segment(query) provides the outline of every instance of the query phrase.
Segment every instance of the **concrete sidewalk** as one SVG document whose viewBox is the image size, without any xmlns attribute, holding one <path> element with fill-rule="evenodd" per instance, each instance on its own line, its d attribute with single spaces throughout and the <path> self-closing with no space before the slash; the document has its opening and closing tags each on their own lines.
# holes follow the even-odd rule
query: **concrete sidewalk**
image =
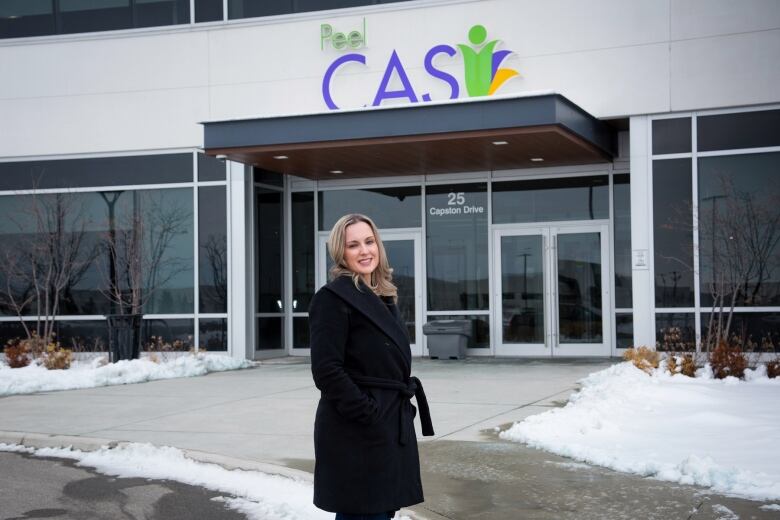
<svg viewBox="0 0 780 520">
<path fill-rule="evenodd" d="M 419 439 L 427 503 L 411 508 L 423 517 L 461 519 L 546 518 L 719 518 L 714 510 L 708 517 L 705 494 L 695 488 L 668 484 L 583 465 L 498 439 L 493 429 L 564 403 L 581 377 L 612 364 L 610 360 L 529 361 L 521 360 L 472 359 L 465 361 L 414 360 L 414 372 L 425 385 L 437 436 Z M 227 466 L 249 467 L 287 474 L 313 470 L 312 426 L 319 393 L 312 384 L 308 359 L 286 358 L 264 363 L 252 369 L 131 385 L 5 397 L 0 399 L 0 442 L 24 442 L 31 445 L 71 445 L 89 448 L 100 442 L 118 441 L 147 442 L 190 450 L 202 460 L 211 460 Z M 757 518 L 770 518 L 756 503 L 718 497 L 719 503 Z"/>
</svg>

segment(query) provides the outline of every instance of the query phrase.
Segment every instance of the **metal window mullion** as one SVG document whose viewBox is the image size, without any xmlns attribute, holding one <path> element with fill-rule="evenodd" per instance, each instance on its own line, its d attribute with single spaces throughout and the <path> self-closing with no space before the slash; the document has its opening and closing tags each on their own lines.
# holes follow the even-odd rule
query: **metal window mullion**
<svg viewBox="0 0 780 520">
<path fill-rule="evenodd" d="M 697 351 L 700 350 L 702 338 L 700 318 L 701 314 L 700 289 L 700 273 L 699 210 L 698 183 L 697 130 L 697 114 L 693 113 L 691 121 L 692 135 L 691 145 L 692 149 L 691 165 L 692 185 L 692 198 L 691 203 L 692 207 L 693 253 L 694 306 L 695 312 L 694 322 L 695 330 L 695 344 Z"/>
<path fill-rule="evenodd" d="M 494 281 L 495 274 L 493 263 L 494 256 L 493 245 L 493 231 L 492 226 L 493 222 L 492 215 L 492 179 L 493 171 L 491 170 L 488 175 L 487 186 L 487 204 L 488 262 L 488 316 L 494 309 L 493 301 Z M 490 334 L 488 348 L 495 357 L 497 346 L 494 341 L 496 334 Z M 497 321 L 489 319 L 489 323 L 488 330 L 490 330 L 490 323 Z"/>
<path fill-rule="evenodd" d="M 195 22 L 195 0 L 189 0 L 190 10 L 190 24 L 194 24 Z"/>
<path fill-rule="evenodd" d="M 617 320 L 616 316 L 615 279 L 616 262 L 615 253 L 615 245 L 614 220 L 615 216 L 614 207 L 614 172 L 610 170 L 608 183 L 609 185 L 609 193 L 608 204 L 609 208 L 608 239 L 608 246 L 610 258 L 609 280 L 610 294 L 609 302 L 613 318 L 610 325 L 609 340 L 612 345 L 610 349 L 610 353 L 614 354 L 617 348 L 616 325 Z"/>
<path fill-rule="evenodd" d="M 293 294 L 292 285 L 293 281 L 292 256 L 292 228 L 291 195 L 289 177 L 284 176 L 283 181 L 282 210 L 283 214 L 282 221 L 281 243 L 282 271 L 283 276 L 282 293 L 282 297 L 284 313 L 283 326 L 283 340 L 285 345 L 284 350 L 291 355 L 294 344 L 293 337 Z"/>
<path fill-rule="evenodd" d="M 200 343 L 199 338 L 199 314 L 200 310 L 199 287 L 199 195 L 199 188 L 197 182 L 199 173 L 198 168 L 198 156 L 197 152 L 193 152 L 192 156 L 193 160 L 193 214 L 194 220 L 193 243 L 193 274 L 194 278 L 193 293 L 194 300 L 193 304 L 194 310 L 194 325 L 193 338 L 195 351 L 199 350 Z"/>
<path fill-rule="evenodd" d="M 228 4 L 228 0 L 222 0 L 223 8 L 223 21 L 227 21 L 229 19 L 228 14 L 229 5 Z"/>
</svg>

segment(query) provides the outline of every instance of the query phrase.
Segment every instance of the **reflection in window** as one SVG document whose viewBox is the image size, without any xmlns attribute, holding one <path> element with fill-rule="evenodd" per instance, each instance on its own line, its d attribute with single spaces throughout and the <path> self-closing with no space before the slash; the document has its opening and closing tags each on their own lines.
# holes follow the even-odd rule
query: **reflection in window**
<svg viewBox="0 0 780 520">
<path fill-rule="evenodd" d="M 526 181 L 495 182 L 492 187 L 493 197 L 493 223 L 515 223 L 552 221 L 605 219 L 609 218 L 609 182 L 607 176 L 584 177 L 530 180 Z"/>
<path fill-rule="evenodd" d="M 428 310 L 487 310 L 489 305 L 488 251 L 487 187 L 486 183 L 429 186 L 426 190 L 427 246 L 427 259 Z"/>
<path fill-rule="evenodd" d="M 168 353 L 187 353 L 193 346 L 194 323 L 192 319 L 144 319 L 142 322 L 142 350 L 149 352 L 156 352 L 164 355 Z"/>
<path fill-rule="evenodd" d="M 315 251 L 314 224 L 314 195 L 310 192 L 291 194 L 292 242 L 292 276 L 293 312 L 306 312 L 315 291 L 315 278 L 314 255 Z"/>
<path fill-rule="evenodd" d="M 201 22 L 218 21 L 223 20 L 223 0 L 195 0 L 194 6 L 195 8 L 195 22 Z"/>
<path fill-rule="evenodd" d="M 501 236 L 501 306 L 503 343 L 544 343 L 545 312 L 544 297 L 543 237 L 538 235 Z"/>
<path fill-rule="evenodd" d="M 139 156 L 126 156 L 78 159 L 32 161 L 0 163 L 0 190 L 45 189 L 104 186 L 120 186 L 185 182 L 192 182 L 193 177 L 192 154 L 188 153 Z"/>
<path fill-rule="evenodd" d="M 111 312 L 132 312 L 132 305 L 118 306 L 119 299 L 128 304 L 135 301 L 141 304 L 143 313 L 193 313 L 193 216 L 191 187 L 178 189 L 27 195 L 0 197 L 0 238 L 6 247 L 0 267 L 0 311 L 7 315 L 15 314 L 11 297 L 17 302 L 25 302 L 23 314 L 36 315 L 35 273 L 45 272 L 48 266 L 70 261 L 73 268 L 60 286 L 58 314 L 103 314 Z"/>
<path fill-rule="evenodd" d="M 780 110 L 767 110 L 705 116 L 698 116 L 697 121 L 697 142 L 699 151 L 707 151 L 776 146 L 780 145 Z"/>
<path fill-rule="evenodd" d="M 620 349 L 631 348 L 634 346 L 633 335 L 633 314 L 629 313 L 616 313 L 616 347 Z"/>
<path fill-rule="evenodd" d="M 327 190 L 319 193 L 319 220 L 320 230 L 329 231 L 339 218 L 346 214 L 353 213 L 360 213 L 369 216 L 380 229 L 387 228 L 405 228 L 421 226 L 420 206 L 421 200 L 421 187 L 398 187 L 396 188 L 380 188 L 353 190 Z"/>
<path fill-rule="evenodd" d="M 656 313 L 656 349 L 660 351 L 683 352 L 692 352 L 696 350 L 695 331 L 695 314 L 691 313 Z"/>
<path fill-rule="evenodd" d="M 133 27 L 133 16 L 130 0 L 102 0 L 98 1 L 84 0 L 59 0 L 59 17 L 61 25 L 60 33 L 74 33 L 121 29 Z"/>
<path fill-rule="evenodd" d="M 490 336 L 489 315 L 428 315 L 428 322 L 436 320 L 461 320 L 466 319 L 471 320 L 473 325 L 472 334 L 472 338 L 467 348 L 490 348 Z"/>
<path fill-rule="evenodd" d="M 310 348 L 310 340 L 309 321 L 308 317 L 293 317 L 293 348 Z"/>
<path fill-rule="evenodd" d="M 744 350 L 750 352 L 780 352 L 780 312 L 735 312 L 732 316 L 731 323 L 727 325 L 728 317 L 727 310 L 721 317 L 721 326 L 724 330 L 728 325 L 728 333 L 723 335 L 728 337 L 731 344 L 738 345 Z M 706 339 L 711 332 L 717 334 L 719 314 L 714 315 L 711 323 L 711 313 L 701 313 L 701 327 L 703 344 L 707 343 Z"/>
<path fill-rule="evenodd" d="M 283 339 L 283 317 L 262 317 L 257 319 L 257 342 L 255 346 L 255 350 L 276 350 L 284 348 Z"/>
<path fill-rule="evenodd" d="M 282 283 L 282 192 L 263 188 L 255 188 L 256 214 L 256 248 L 257 306 L 257 312 L 283 312 Z"/>
<path fill-rule="evenodd" d="M 690 159 L 653 160 L 653 201 L 655 300 L 657 307 L 688 307 L 694 305 L 693 280 L 692 182 Z"/>
<path fill-rule="evenodd" d="M 600 233 L 567 233 L 557 235 L 557 249 L 558 315 L 557 319 L 560 343 L 603 343 L 601 259 Z"/>
<path fill-rule="evenodd" d="M 683 118 L 661 119 L 652 121 L 652 153 L 655 155 L 661 154 L 682 153 L 691 152 L 691 117 L 685 117 Z"/>
<path fill-rule="evenodd" d="M 146 27 L 170 25 L 183 24 L 190 23 L 189 0 L 133 0 L 135 12 L 135 27 Z"/>
<path fill-rule="evenodd" d="M 52 0 L 2 0 L 0 4 L 0 38 L 11 38 L 52 34 L 56 33 L 55 19 Z"/>
<path fill-rule="evenodd" d="M 198 175 L 198 181 L 224 181 L 226 178 L 226 162 L 222 160 L 211 157 L 201 153 L 197 153 Z"/>
<path fill-rule="evenodd" d="M 292 6 L 293 0 L 228 0 L 228 18 L 231 19 L 268 16 L 293 12 Z"/>
<path fill-rule="evenodd" d="M 108 349 L 108 329 L 105 320 L 74 320 L 70 321 L 56 321 L 56 338 L 63 347 L 71 349 L 75 352 L 106 352 Z"/>
<path fill-rule="evenodd" d="M 415 285 L 414 240 L 387 240 L 383 242 L 389 263 L 393 271 L 393 282 L 398 289 L 397 308 L 405 325 L 411 343 L 414 344 L 416 339 L 416 310 Z"/>
<path fill-rule="evenodd" d="M 199 223 L 198 229 L 199 271 L 199 301 L 200 312 L 207 313 L 218 313 L 227 312 L 227 241 L 226 190 L 224 186 L 207 186 L 198 188 L 198 201 Z"/>
<path fill-rule="evenodd" d="M 630 193 L 629 174 L 624 175 L 614 175 L 613 181 L 614 235 L 615 289 L 615 304 L 617 308 L 632 308 L 632 271 Z"/>
<path fill-rule="evenodd" d="M 201 318 L 199 321 L 199 349 L 209 351 L 227 351 L 227 318 Z"/>
<path fill-rule="evenodd" d="M 699 158 L 698 166 L 699 188 L 699 226 L 701 293 L 701 306 L 724 305 L 730 308 L 733 295 L 737 306 L 780 306 L 780 175 L 780 152 Z"/>
</svg>

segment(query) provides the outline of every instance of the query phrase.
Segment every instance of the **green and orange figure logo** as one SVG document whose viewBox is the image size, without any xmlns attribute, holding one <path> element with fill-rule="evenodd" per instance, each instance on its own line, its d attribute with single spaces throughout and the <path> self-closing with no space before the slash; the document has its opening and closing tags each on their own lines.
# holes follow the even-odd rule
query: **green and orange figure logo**
<svg viewBox="0 0 780 520">
<path fill-rule="evenodd" d="M 483 25 L 473 25 L 468 34 L 469 41 L 474 47 L 464 44 L 457 45 L 463 55 L 466 89 L 470 97 L 492 95 L 509 79 L 520 74 L 516 70 L 508 68 L 501 68 L 501 64 L 511 51 L 506 50 L 494 51 L 499 40 L 494 40 L 484 43 L 487 38 L 487 31 Z"/>
</svg>

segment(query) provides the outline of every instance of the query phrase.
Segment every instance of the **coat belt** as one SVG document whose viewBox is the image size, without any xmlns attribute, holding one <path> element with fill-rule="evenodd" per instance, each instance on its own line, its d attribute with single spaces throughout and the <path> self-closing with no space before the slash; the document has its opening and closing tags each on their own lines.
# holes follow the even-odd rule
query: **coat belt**
<svg viewBox="0 0 780 520">
<path fill-rule="evenodd" d="M 413 420 L 413 410 L 411 402 L 412 397 L 416 398 L 419 408 L 423 436 L 433 436 L 434 432 L 428 402 L 422 384 L 417 377 L 411 376 L 408 383 L 406 383 L 393 379 L 380 378 L 355 374 L 349 374 L 352 380 L 359 386 L 395 390 L 399 392 L 403 399 L 403 409 L 399 421 L 399 443 L 405 446 L 408 440 L 408 421 Z"/>
</svg>

